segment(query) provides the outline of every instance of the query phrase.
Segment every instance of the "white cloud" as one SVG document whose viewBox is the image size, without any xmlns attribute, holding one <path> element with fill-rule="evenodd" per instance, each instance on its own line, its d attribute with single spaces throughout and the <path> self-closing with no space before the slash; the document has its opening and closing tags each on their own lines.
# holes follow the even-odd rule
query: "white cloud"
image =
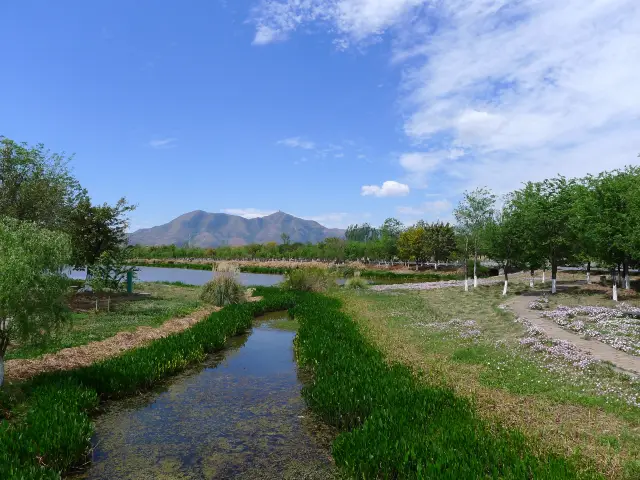
<svg viewBox="0 0 640 480">
<path fill-rule="evenodd" d="M 362 196 L 391 197 L 405 196 L 409 194 L 410 190 L 409 186 L 395 181 L 385 181 L 382 186 L 374 185 L 368 185 L 362 186 L 361 191 Z"/>
<path fill-rule="evenodd" d="M 256 29 L 255 37 L 252 43 L 255 45 L 264 45 L 275 42 L 284 40 L 287 36 L 278 30 L 269 27 L 265 25 L 259 25 Z"/>
<path fill-rule="evenodd" d="M 272 210 L 262 210 L 254 208 L 231 208 L 229 209 L 222 209 L 221 212 L 233 215 L 237 215 L 249 219 L 267 216 L 277 212 Z"/>
<path fill-rule="evenodd" d="M 640 38 L 637 27 L 640 23 L 640 3 L 636 0 L 518 0 L 448 0 L 442 3 L 417 0 L 282 0 L 261 2 L 255 12 L 255 23 L 285 34 L 293 32 L 306 23 L 314 22 L 336 36 L 339 44 L 374 40 L 387 31 L 392 37 L 393 61 L 404 66 L 400 101 L 405 115 L 404 130 L 409 139 L 429 153 L 403 155 L 399 161 L 407 173 L 407 184 L 424 186 L 426 179 L 446 173 L 456 180 L 457 190 L 483 184 L 501 191 L 517 188 L 522 181 L 539 179 L 559 174 L 577 176 L 638 163 L 638 132 L 640 127 Z"/>
<path fill-rule="evenodd" d="M 346 48 L 351 41 L 361 41 L 367 37 L 380 35 L 399 20 L 406 17 L 414 8 L 427 3 L 427 0 L 282 0 L 278 1 L 268 0 L 262 0 L 254 10 L 254 22 L 256 26 L 256 35 L 255 44 L 259 35 L 265 39 L 264 43 L 270 43 L 273 31 L 280 37 L 296 30 L 300 24 L 312 22 L 319 22 L 327 24 L 331 30 L 337 32 L 339 38 L 333 43 L 339 48 Z"/>
<path fill-rule="evenodd" d="M 348 221 L 350 214 L 343 212 L 335 212 L 331 213 L 327 213 L 313 216 L 302 216 L 299 218 L 303 218 L 316 221 L 324 226 L 331 228 L 346 228 L 350 222 Z"/>
<path fill-rule="evenodd" d="M 154 139 L 149 142 L 149 146 L 156 149 L 163 149 L 175 147 L 177 143 L 177 138 L 161 138 L 159 139 Z"/>
<path fill-rule="evenodd" d="M 430 221 L 438 220 L 453 223 L 452 215 L 453 205 L 449 200 L 444 199 L 442 200 L 438 200 L 425 202 L 418 206 L 401 206 L 397 208 L 398 215 L 410 221 L 414 221 L 418 218 L 424 219 Z"/>
<path fill-rule="evenodd" d="M 290 138 L 284 139 L 277 142 L 277 144 L 293 148 L 299 148 L 304 149 L 311 150 L 315 148 L 315 143 L 311 141 L 304 139 L 300 137 L 292 137 Z"/>
</svg>

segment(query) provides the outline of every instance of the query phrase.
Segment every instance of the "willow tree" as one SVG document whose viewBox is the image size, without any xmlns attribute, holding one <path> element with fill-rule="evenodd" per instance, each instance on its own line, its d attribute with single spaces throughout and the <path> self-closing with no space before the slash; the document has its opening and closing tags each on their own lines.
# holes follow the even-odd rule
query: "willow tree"
<svg viewBox="0 0 640 480">
<path fill-rule="evenodd" d="M 67 286 L 67 279 L 61 272 L 71 259 L 71 246 L 68 237 L 64 234 L 39 228 L 34 222 L 24 222 L 4 217 L 0 222 L 0 387 L 4 380 L 4 359 L 8 346 L 15 341 L 26 342 L 41 339 L 69 318 L 64 296 Z"/>
<path fill-rule="evenodd" d="M 496 196 L 489 190 L 485 188 L 478 188 L 472 191 L 464 193 L 463 198 L 454 211 L 454 213 L 458 226 L 458 230 L 469 238 L 474 257 L 474 287 L 478 286 L 477 269 L 478 256 L 483 232 L 487 225 L 491 220 L 494 214 L 495 208 Z"/>
</svg>

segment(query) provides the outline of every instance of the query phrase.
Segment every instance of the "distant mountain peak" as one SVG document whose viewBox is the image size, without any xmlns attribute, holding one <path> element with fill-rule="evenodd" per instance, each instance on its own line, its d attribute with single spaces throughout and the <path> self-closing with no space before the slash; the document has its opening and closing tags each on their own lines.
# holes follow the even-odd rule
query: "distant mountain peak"
<svg viewBox="0 0 640 480">
<path fill-rule="evenodd" d="M 137 230 L 129 235 L 130 244 L 153 245 L 183 245 L 190 241 L 191 245 L 203 247 L 213 247 L 223 245 L 244 245 L 252 243 L 281 242 L 281 237 L 284 232 L 290 237 L 291 242 L 310 242 L 315 243 L 330 237 L 344 237 L 345 231 L 340 229 L 327 228 L 312 220 L 307 220 L 296 217 L 280 210 L 266 216 L 249 219 L 236 215 L 221 213 L 212 213 L 201 210 L 194 210 L 178 217 L 166 224 L 150 228 Z"/>
</svg>

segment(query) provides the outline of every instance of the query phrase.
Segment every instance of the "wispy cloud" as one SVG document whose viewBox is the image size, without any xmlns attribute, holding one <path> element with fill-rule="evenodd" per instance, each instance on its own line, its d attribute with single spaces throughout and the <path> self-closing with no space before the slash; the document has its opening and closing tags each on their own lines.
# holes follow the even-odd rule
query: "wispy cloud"
<svg viewBox="0 0 640 480">
<path fill-rule="evenodd" d="M 279 140 L 277 144 L 292 148 L 299 148 L 309 150 L 315 149 L 315 143 L 300 137 L 292 137 L 287 139 Z"/>
<path fill-rule="evenodd" d="M 252 43 L 259 46 L 261 45 L 265 45 L 286 39 L 286 34 L 280 30 L 264 25 L 260 25 L 256 28 L 256 32 Z"/>
<path fill-rule="evenodd" d="M 313 220 L 327 227 L 332 228 L 346 228 L 350 222 L 348 221 L 351 216 L 349 213 L 341 212 L 335 212 L 331 213 L 326 213 L 318 215 L 306 217 L 304 216 L 300 217 L 305 219 Z"/>
<path fill-rule="evenodd" d="M 434 221 L 438 220 L 451 223 L 453 222 L 453 217 L 452 213 L 453 209 L 453 205 L 448 199 L 438 200 L 425 202 L 417 206 L 401 206 L 397 208 L 397 212 L 400 217 L 408 223 L 421 219 L 429 221 Z"/>
<path fill-rule="evenodd" d="M 410 193 L 410 189 L 408 185 L 400 183 L 396 181 L 385 181 L 381 186 L 375 185 L 366 185 L 361 187 L 361 195 L 364 196 L 387 197 L 396 197 L 405 196 Z"/>
<path fill-rule="evenodd" d="M 172 137 L 168 138 L 164 138 L 154 139 L 149 142 L 149 146 L 156 149 L 162 149 L 171 148 L 177 146 L 177 139 Z"/>
<path fill-rule="evenodd" d="M 277 211 L 271 210 L 263 210 L 255 208 L 230 208 L 228 209 L 222 209 L 221 212 L 226 213 L 232 215 L 237 215 L 249 219 L 267 216 L 272 214 Z"/>
<path fill-rule="evenodd" d="M 336 36 L 338 46 L 374 41 L 384 34 L 390 34 L 395 65 L 402 65 L 404 73 L 400 90 L 404 133 L 422 155 L 399 158 L 408 178 L 415 177 L 424 185 L 436 175 L 450 175 L 460 189 L 485 184 L 501 192 L 517 188 L 521 182 L 560 174 L 574 176 L 637 163 L 637 133 L 640 129 L 640 36 L 636 31 L 640 20 L 640 4 L 635 0 L 608 0 L 588 2 L 581 0 L 521 0 L 515 3 L 504 0 L 449 0 L 441 3 L 422 0 L 267 0 L 260 2 L 253 18 L 257 28 L 268 27 L 286 36 L 306 30 L 299 26 L 312 22 Z"/>
</svg>

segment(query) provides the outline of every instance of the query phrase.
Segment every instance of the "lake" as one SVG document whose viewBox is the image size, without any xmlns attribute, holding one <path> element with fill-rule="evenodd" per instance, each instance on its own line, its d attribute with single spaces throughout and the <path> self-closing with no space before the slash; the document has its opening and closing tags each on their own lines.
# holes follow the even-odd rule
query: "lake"
<svg viewBox="0 0 640 480">
<path fill-rule="evenodd" d="M 173 282 L 181 282 L 194 285 L 203 285 L 207 282 L 212 279 L 212 271 L 172 268 L 149 267 L 138 267 L 137 282 L 156 282 L 160 281 Z M 240 273 L 238 278 L 242 284 L 248 286 L 272 286 L 282 282 L 284 277 L 282 275 L 268 274 Z M 84 270 L 77 271 L 71 269 L 69 276 L 76 279 L 84 279 L 86 275 Z"/>
</svg>

